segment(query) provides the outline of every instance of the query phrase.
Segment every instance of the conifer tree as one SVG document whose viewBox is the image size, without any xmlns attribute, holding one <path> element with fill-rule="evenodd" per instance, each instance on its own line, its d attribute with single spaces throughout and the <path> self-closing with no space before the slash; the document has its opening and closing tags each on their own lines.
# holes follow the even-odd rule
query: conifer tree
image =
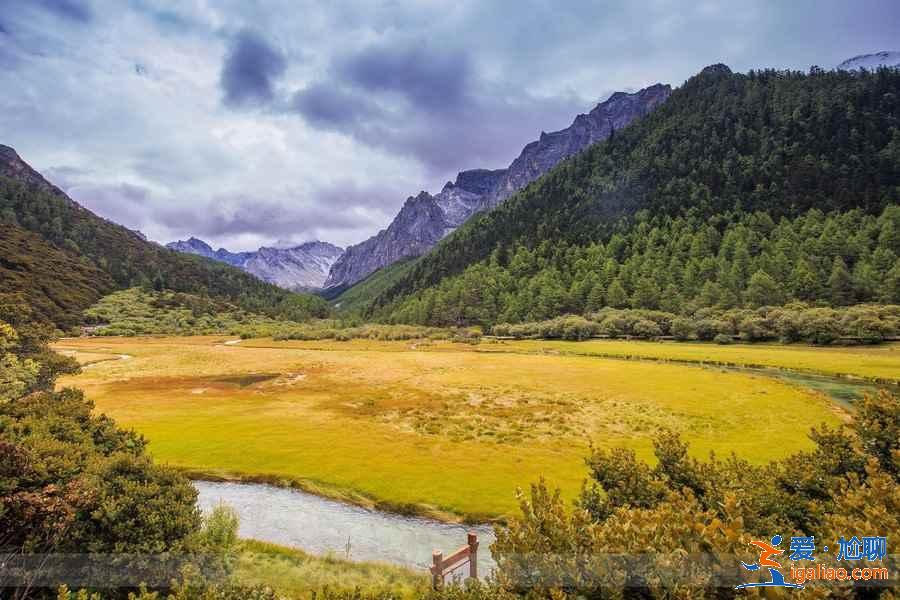
<svg viewBox="0 0 900 600">
<path fill-rule="evenodd" d="M 840 256 L 836 256 L 833 261 L 831 272 L 827 282 L 830 293 L 830 299 L 833 306 L 843 306 L 851 303 L 853 299 L 852 279 L 844 261 Z"/>
<path fill-rule="evenodd" d="M 780 288 L 775 281 L 769 274 L 762 270 L 757 270 L 751 277 L 745 295 L 746 301 L 752 306 L 780 305 L 783 301 L 783 295 Z"/>
<path fill-rule="evenodd" d="M 620 279 L 616 277 L 612 282 L 607 292 L 607 305 L 614 308 L 624 308 L 628 306 L 628 295 Z"/>
</svg>

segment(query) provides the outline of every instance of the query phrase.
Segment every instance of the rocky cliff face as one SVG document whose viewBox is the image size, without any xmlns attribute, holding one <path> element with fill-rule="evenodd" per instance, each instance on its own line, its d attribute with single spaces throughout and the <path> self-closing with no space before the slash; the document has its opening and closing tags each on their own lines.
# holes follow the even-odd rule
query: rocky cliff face
<svg viewBox="0 0 900 600">
<path fill-rule="evenodd" d="M 618 92 L 586 114 L 578 115 L 568 128 L 550 133 L 542 133 L 540 139 L 527 145 L 507 169 L 494 170 L 478 169 L 460 172 L 454 182 L 448 182 L 438 194 L 432 196 L 424 192 L 408 200 L 390 226 L 362 243 L 348 248 L 332 267 L 324 287 L 351 286 L 374 272 L 402 258 L 423 255 L 442 238 L 479 211 L 492 208 L 517 191 L 547 172 L 561 161 L 608 137 L 614 130 L 623 128 L 635 119 L 647 114 L 668 98 L 672 88 L 667 85 L 657 84 L 633 94 Z"/>
<path fill-rule="evenodd" d="M 308 291 L 322 288 L 333 264 L 343 252 L 341 248 L 325 242 L 314 241 L 288 248 L 275 248 L 263 247 L 254 252 L 233 253 L 223 248 L 215 250 L 202 240 L 192 237 L 186 240 L 169 243 L 166 247 L 181 252 L 199 255 L 236 266 L 264 280 L 284 288 L 296 291 Z"/>
<path fill-rule="evenodd" d="M 335 262 L 325 283 L 325 288 L 343 285 L 350 285 L 363 279 L 376 270 L 407 256 L 418 256 L 430 249 L 446 234 L 448 227 L 443 211 L 435 197 L 423 191 L 417 197 L 409 197 L 389 227 L 360 244 L 348 247 L 342 256 Z"/>
<path fill-rule="evenodd" d="M 527 145 L 510 166 L 498 186 L 486 197 L 485 208 L 492 207 L 547 172 L 563 160 L 610 136 L 613 131 L 624 128 L 635 119 L 646 115 L 667 99 L 671 92 L 670 85 L 657 84 L 632 94 L 617 92 L 604 102 L 599 104 L 587 114 L 579 114 L 570 126 L 562 130 L 550 133 L 542 132 L 539 139 Z"/>
</svg>

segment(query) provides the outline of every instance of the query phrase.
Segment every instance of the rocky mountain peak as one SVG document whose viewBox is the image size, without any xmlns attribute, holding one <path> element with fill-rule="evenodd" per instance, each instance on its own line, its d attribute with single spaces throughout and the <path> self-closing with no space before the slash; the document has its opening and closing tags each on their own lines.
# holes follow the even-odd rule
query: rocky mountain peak
<svg viewBox="0 0 900 600">
<path fill-rule="evenodd" d="M 418 256 L 427 251 L 442 238 L 479 211 L 489 209 L 548 171 L 561 161 L 608 137 L 615 130 L 627 126 L 631 121 L 652 111 L 670 95 L 671 86 L 656 84 L 635 93 L 617 92 L 596 106 L 587 114 L 578 115 L 568 128 L 554 132 L 541 132 L 539 139 L 528 144 L 507 169 L 473 169 L 460 172 L 454 182 L 448 182 L 436 196 L 424 192 L 408 198 L 390 226 L 362 243 L 349 248 L 333 266 L 325 285 L 329 287 L 345 287 L 360 281 L 376 270 L 405 257 Z"/>
<path fill-rule="evenodd" d="M 48 181 L 39 173 L 24 161 L 12 147 L 0 144 L 0 176 L 8 177 L 27 185 L 38 188 L 42 190 L 64 198 L 73 205 L 80 206 L 73 201 L 60 189 Z"/>
<path fill-rule="evenodd" d="M 262 247 L 255 251 L 234 253 L 223 248 L 213 251 L 211 246 L 202 240 L 194 237 L 166 244 L 167 248 L 180 252 L 199 255 L 238 267 L 264 280 L 284 288 L 299 291 L 321 289 L 333 264 L 343 252 L 342 248 L 329 243 L 316 240 L 286 248 L 276 247 Z"/>
<path fill-rule="evenodd" d="M 506 172 L 506 169 L 498 169 L 494 170 L 484 169 L 474 169 L 459 172 L 457 176 L 455 186 L 474 194 L 484 195 L 490 193 L 498 184 Z"/>
<path fill-rule="evenodd" d="M 722 63 L 717 63 L 708 66 L 701 70 L 700 75 L 732 75 L 732 70 L 728 66 Z"/>
</svg>

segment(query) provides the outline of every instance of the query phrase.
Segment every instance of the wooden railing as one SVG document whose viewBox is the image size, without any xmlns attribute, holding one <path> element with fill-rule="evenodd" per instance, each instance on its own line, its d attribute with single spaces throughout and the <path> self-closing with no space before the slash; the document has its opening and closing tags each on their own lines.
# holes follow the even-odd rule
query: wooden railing
<svg viewBox="0 0 900 600">
<path fill-rule="evenodd" d="M 432 574 L 432 584 L 435 589 L 442 587 L 446 576 L 467 562 L 469 566 L 469 577 L 474 578 L 478 578 L 477 563 L 477 550 L 479 545 L 476 533 L 470 532 L 467 536 L 467 545 L 461 547 L 446 558 L 443 557 L 443 553 L 439 550 L 434 550 L 432 558 L 432 566 L 430 570 Z"/>
</svg>

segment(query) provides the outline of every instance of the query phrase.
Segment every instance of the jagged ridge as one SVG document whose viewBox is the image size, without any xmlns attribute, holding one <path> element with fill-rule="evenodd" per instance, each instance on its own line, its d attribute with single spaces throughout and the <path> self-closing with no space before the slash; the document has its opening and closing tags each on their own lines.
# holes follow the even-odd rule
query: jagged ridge
<svg viewBox="0 0 900 600">
<path fill-rule="evenodd" d="M 420 256 L 432 248 L 438 241 L 468 220 L 474 213 L 495 207 L 512 194 L 546 173 L 561 161 L 610 136 L 614 131 L 625 127 L 635 119 L 648 114 L 672 93 L 669 85 L 657 84 L 634 93 L 616 92 L 587 114 L 578 115 L 570 126 L 562 130 L 549 133 L 542 132 L 539 139 L 527 145 L 507 169 L 492 170 L 478 169 L 463 171 L 458 174 L 455 182 L 448 182 L 440 192 L 433 196 L 424 191 L 408 199 L 389 227 L 360 244 L 349 247 L 333 266 L 325 284 L 326 288 L 353 285 L 377 270 L 402 258 Z"/>
<path fill-rule="evenodd" d="M 298 291 L 305 291 L 321 289 L 333 264 L 343 252 L 342 248 L 326 242 L 313 241 L 287 248 L 262 247 L 256 251 L 234 253 L 222 248 L 215 250 L 205 242 L 195 237 L 185 240 L 181 240 L 167 244 L 166 247 L 180 252 L 202 256 L 238 267 L 266 281 L 287 289 Z"/>
</svg>

